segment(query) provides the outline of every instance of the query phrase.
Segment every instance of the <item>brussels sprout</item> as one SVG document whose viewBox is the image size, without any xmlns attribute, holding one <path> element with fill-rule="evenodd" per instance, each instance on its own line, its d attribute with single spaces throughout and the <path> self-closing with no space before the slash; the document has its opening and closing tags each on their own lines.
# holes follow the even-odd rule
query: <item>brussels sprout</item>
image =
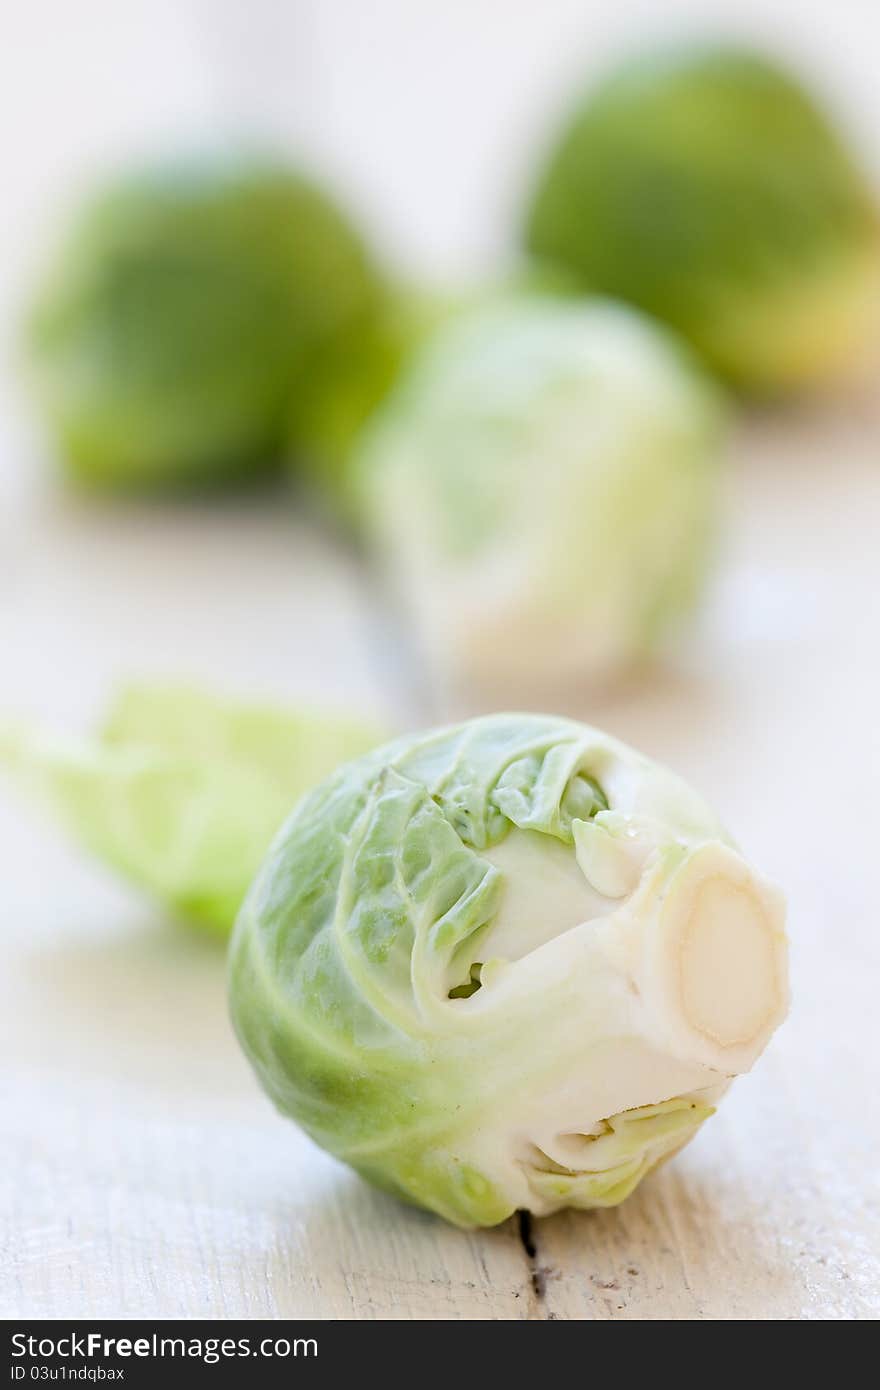
<svg viewBox="0 0 880 1390">
<path fill-rule="evenodd" d="M 232 158 L 168 164 L 113 183 L 92 200 L 71 232 L 33 312 L 29 336 L 34 380 L 70 475 L 79 482 L 118 489 L 171 488 L 241 478 L 281 461 L 292 406 L 318 355 L 326 356 L 371 317 L 382 297 L 382 287 L 357 234 L 325 193 L 297 174 L 270 162 Z"/>
<path fill-rule="evenodd" d="M 626 64 L 584 97 L 547 162 L 529 210 L 526 237 L 530 250 L 568 267 L 591 289 L 631 301 L 678 329 L 715 370 L 742 388 L 767 394 L 806 387 L 842 372 L 857 355 L 878 315 L 878 214 L 865 179 L 837 131 L 794 78 L 760 55 L 723 45 L 662 52 Z"/>
<path fill-rule="evenodd" d="M 273 837 L 295 800 L 342 762 L 378 744 L 382 735 L 362 721 L 220 700 L 197 689 L 174 686 L 134 686 L 118 696 L 100 733 L 90 740 L 49 736 L 25 727 L 0 729 L 0 760 L 23 786 L 54 808 L 79 843 L 183 918 L 224 934 L 229 932 L 247 889 Z"/>
<path fill-rule="evenodd" d="M 325 360 L 318 360 L 311 378 L 297 403 L 291 422 L 292 476 L 304 480 L 315 498 L 334 519 L 357 531 L 359 510 L 355 462 L 362 433 L 414 359 L 441 327 L 464 313 L 533 293 L 571 297 L 577 294 L 577 284 L 569 274 L 545 262 L 524 262 L 503 278 L 453 292 L 398 287 L 389 289 L 383 308 L 369 318 L 345 345 L 333 344 Z"/>
<path fill-rule="evenodd" d="M 322 1145 L 375 1183 L 462 1226 L 493 1225 L 521 1207 L 540 1215 L 565 1207 L 611 1206 L 623 1200 L 649 1171 L 691 1138 L 736 1075 L 750 1068 L 787 1010 L 787 961 L 781 897 L 743 859 L 703 801 L 677 778 L 602 732 L 562 718 L 505 714 L 404 738 L 345 766 L 302 800 L 278 835 L 242 909 L 231 944 L 230 1003 L 237 1034 L 270 1098 Z"/>
<path fill-rule="evenodd" d="M 411 622 L 437 688 L 449 694 L 480 691 L 496 703 L 499 690 L 521 702 L 578 678 L 604 678 L 651 652 L 698 596 L 710 547 L 718 470 L 715 463 L 722 415 L 717 396 L 661 330 L 628 309 L 606 303 L 524 295 L 474 310 L 436 332 L 365 434 L 356 463 L 365 534 Z"/>
</svg>

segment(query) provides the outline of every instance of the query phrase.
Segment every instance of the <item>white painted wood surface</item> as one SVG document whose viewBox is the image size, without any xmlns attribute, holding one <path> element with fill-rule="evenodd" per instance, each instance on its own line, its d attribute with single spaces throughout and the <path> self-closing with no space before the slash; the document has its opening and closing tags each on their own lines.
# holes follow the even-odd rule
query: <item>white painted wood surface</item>
<svg viewBox="0 0 880 1390">
<path fill-rule="evenodd" d="M 53 1316 L 585 1319 L 597 1318 L 852 1319 L 880 1313 L 878 1051 L 880 836 L 880 619 L 880 432 L 876 413 L 855 401 L 831 413 L 763 419 L 744 429 L 734 463 L 728 548 L 706 619 L 673 667 L 612 700 L 582 702 L 581 711 L 690 776 L 721 808 L 749 854 L 789 891 L 794 1012 L 752 1075 L 743 1079 L 691 1147 L 615 1212 L 563 1215 L 535 1224 L 536 1257 L 529 1261 L 514 1225 L 465 1235 L 370 1190 L 273 1113 L 244 1064 L 227 1025 L 222 950 L 173 926 L 78 858 L 7 796 L 0 803 L 0 1057 L 0 1315 Z M 11 492 L 0 526 L 0 651 L 3 704 L 71 723 L 87 717 L 119 674 L 183 671 L 235 688 L 358 702 L 391 718 L 414 720 L 374 653 L 356 570 L 273 503 L 238 514 L 87 509 L 51 494 Z"/>
</svg>

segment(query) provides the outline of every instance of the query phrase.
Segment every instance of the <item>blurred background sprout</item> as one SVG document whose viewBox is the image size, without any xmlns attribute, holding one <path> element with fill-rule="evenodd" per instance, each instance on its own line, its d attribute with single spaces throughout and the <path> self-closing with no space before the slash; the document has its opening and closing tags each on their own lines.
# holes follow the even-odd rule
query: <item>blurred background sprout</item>
<svg viewBox="0 0 880 1390">
<path fill-rule="evenodd" d="M 582 681 L 604 681 L 654 653 L 700 596 L 714 532 L 724 409 L 717 391 L 667 332 L 633 310 L 601 300 L 580 301 L 525 293 L 479 305 L 436 332 L 393 391 L 364 438 L 357 465 L 363 527 L 369 548 L 410 626 L 436 692 L 513 703 L 545 697 Z"/>
<path fill-rule="evenodd" d="M 93 194 L 66 235 L 29 318 L 28 345 L 33 380 L 61 460 L 71 479 L 101 489 L 162 490 L 246 479 L 280 463 L 289 441 L 290 422 L 312 409 L 304 397 L 318 372 L 328 373 L 336 353 L 345 354 L 353 337 L 370 334 L 386 290 L 360 235 L 346 215 L 317 184 L 273 158 L 233 154 L 176 159 L 121 176 Z"/>
<path fill-rule="evenodd" d="M 525 237 L 531 251 L 576 272 L 583 287 L 628 300 L 679 330 L 715 371 L 746 391 L 771 394 L 818 386 L 851 368 L 876 328 L 880 285 L 880 223 L 873 193 L 846 142 L 800 82 L 772 60 L 736 46 L 717 44 L 645 51 L 589 88 L 568 120 L 539 175 L 527 215 Z"/>
</svg>

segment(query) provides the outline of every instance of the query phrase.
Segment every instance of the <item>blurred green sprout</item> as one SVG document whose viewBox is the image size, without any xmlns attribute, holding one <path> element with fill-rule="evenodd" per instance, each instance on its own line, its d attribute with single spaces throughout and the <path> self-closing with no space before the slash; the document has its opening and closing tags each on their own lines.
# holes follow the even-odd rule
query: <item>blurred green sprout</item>
<svg viewBox="0 0 880 1390">
<path fill-rule="evenodd" d="M 243 480 L 280 465 L 289 445 L 289 428 L 318 369 L 348 351 L 351 337 L 365 334 L 384 301 L 385 286 L 358 232 L 331 198 L 313 182 L 273 159 L 241 155 L 172 161 L 119 177 L 97 191 L 80 211 L 42 285 L 28 322 L 27 341 L 30 375 L 68 476 L 95 489 L 170 490 Z"/>
<path fill-rule="evenodd" d="M 815 386 L 851 369 L 877 322 L 880 267 L 877 208 L 871 189 L 841 135 L 799 81 L 769 59 L 734 46 L 719 44 L 658 50 L 628 62 L 584 93 L 541 171 L 527 215 L 526 242 L 532 252 L 572 271 L 584 288 L 630 301 L 676 328 L 717 372 L 743 390 L 770 395 Z"/>
<path fill-rule="evenodd" d="M 410 628 L 435 686 L 443 695 L 478 694 L 482 703 L 531 702 L 583 681 L 605 682 L 654 654 L 700 597 L 713 539 L 725 411 L 716 390 L 666 332 L 633 310 L 609 302 L 517 293 L 465 311 L 437 330 L 400 379 L 361 440 L 356 467 L 361 525 L 372 554 Z"/>
</svg>

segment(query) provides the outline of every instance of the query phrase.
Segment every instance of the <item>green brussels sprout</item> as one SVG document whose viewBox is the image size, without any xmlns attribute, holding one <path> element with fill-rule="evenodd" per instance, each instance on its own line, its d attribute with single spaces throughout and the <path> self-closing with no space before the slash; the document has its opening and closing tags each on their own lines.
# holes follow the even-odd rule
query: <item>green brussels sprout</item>
<svg viewBox="0 0 880 1390">
<path fill-rule="evenodd" d="M 787 1010 L 787 967 L 783 900 L 744 860 L 703 801 L 677 778 L 599 730 L 553 716 L 500 714 L 400 739 L 341 768 L 299 803 L 277 837 L 239 916 L 231 946 L 230 992 L 233 1021 L 242 1045 L 270 1098 L 320 1144 L 380 1186 L 461 1226 L 495 1225 L 519 1208 L 543 1215 L 563 1207 L 604 1207 L 620 1203 L 652 1168 L 688 1142 L 737 1074 L 750 1069 Z"/>
<path fill-rule="evenodd" d="M 526 240 L 532 252 L 563 265 L 579 276 L 582 286 L 632 302 L 676 328 L 717 372 L 740 388 L 759 393 L 779 393 L 818 384 L 848 369 L 877 320 L 880 271 L 877 210 L 867 183 L 838 132 L 794 78 L 763 57 L 730 46 L 685 47 L 630 61 L 583 97 L 542 172 L 527 217 Z"/>
<path fill-rule="evenodd" d="M 699 596 L 712 536 L 718 478 L 717 459 L 723 413 L 716 393 L 664 332 L 628 308 L 601 301 L 579 301 L 523 294 L 464 313 L 434 334 L 372 423 L 361 443 L 356 466 L 364 536 L 410 624 L 436 690 L 455 702 L 463 693 L 497 705 L 499 694 L 528 703 L 582 679 L 603 680 L 653 652 Z"/>
<path fill-rule="evenodd" d="M 416 356 L 439 329 L 461 314 L 501 301 L 536 293 L 571 297 L 578 292 L 572 276 L 545 262 L 523 264 L 501 279 L 458 290 L 443 292 L 401 287 L 389 289 L 384 306 L 351 335 L 345 345 L 333 344 L 324 359 L 319 359 L 306 389 L 302 392 L 291 420 L 292 476 L 307 486 L 328 514 L 354 532 L 358 529 L 359 509 L 356 462 L 361 435 Z"/>
<path fill-rule="evenodd" d="M 360 237 L 321 189 L 279 164 L 242 157 L 170 163 L 115 181 L 93 198 L 72 230 L 34 308 L 29 325 L 29 352 L 34 382 L 70 477 L 81 483 L 111 489 L 163 489 L 242 479 L 281 462 L 291 410 L 319 355 L 325 358 L 371 317 L 384 292 Z"/>
<path fill-rule="evenodd" d="M 128 687 L 117 696 L 100 731 L 91 738 L 61 737 L 23 726 L 0 727 L 0 763 L 24 789 L 53 809 L 79 844 L 188 923 L 225 935 L 230 932 L 242 900 L 279 826 L 298 797 L 345 761 L 379 744 L 383 736 L 363 720 L 221 699 L 194 687 L 145 685 Z"/>
</svg>

